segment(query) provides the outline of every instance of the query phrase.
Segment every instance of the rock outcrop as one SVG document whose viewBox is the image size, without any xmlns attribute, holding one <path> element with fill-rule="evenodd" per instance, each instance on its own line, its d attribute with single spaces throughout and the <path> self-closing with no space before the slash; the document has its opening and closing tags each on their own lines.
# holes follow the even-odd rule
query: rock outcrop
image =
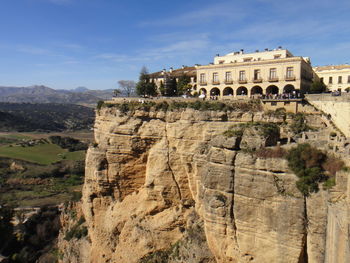
<svg viewBox="0 0 350 263">
<path fill-rule="evenodd" d="M 197 111 L 190 109 L 164 112 L 160 111 L 138 111 L 123 113 L 113 107 L 101 109 L 97 114 L 95 125 L 95 146 L 89 148 L 86 161 L 86 171 L 82 202 L 82 212 L 86 220 L 88 235 L 84 249 L 76 249 L 75 254 L 64 249 L 63 262 L 115 262 L 119 263 L 148 262 L 254 262 L 264 263 L 277 262 L 286 263 L 325 262 L 327 231 L 327 219 L 329 194 L 324 190 L 306 200 L 295 187 L 296 176 L 290 171 L 285 160 L 276 158 L 258 158 L 250 151 L 261 146 L 268 146 L 276 142 L 276 138 L 272 138 L 249 128 L 244 130 L 242 136 L 227 137 L 222 134 L 236 124 L 254 121 L 283 123 L 283 119 L 269 116 L 261 112 L 241 112 Z M 165 261 L 151 261 L 159 258 Z"/>
</svg>

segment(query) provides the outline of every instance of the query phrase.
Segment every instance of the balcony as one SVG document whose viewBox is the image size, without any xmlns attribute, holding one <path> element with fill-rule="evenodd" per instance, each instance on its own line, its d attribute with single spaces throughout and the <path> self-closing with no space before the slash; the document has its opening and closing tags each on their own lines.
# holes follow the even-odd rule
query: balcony
<svg viewBox="0 0 350 263">
<path fill-rule="evenodd" d="M 290 76 L 285 76 L 285 80 L 288 81 L 295 81 L 296 79 L 297 78 L 293 75 L 288 75 Z"/>
<path fill-rule="evenodd" d="M 203 86 L 207 85 L 207 82 L 205 81 L 200 81 L 199 85 Z"/>
<path fill-rule="evenodd" d="M 214 85 L 219 85 L 220 83 L 221 82 L 217 80 L 213 80 L 212 83 Z"/>
<path fill-rule="evenodd" d="M 262 78 L 253 78 L 252 82 L 253 80 L 253 83 L 262 83 L 263 79 L 262 81 Z"/>
<path fill-rule="evenodd" d="M 225 82 L 225 84 L 233 84 L 233 80 L 232 79 L 230 80 L 231 79 L 226 79 Z"/>
<path fill-rule="evenodd" d="M 268 80 L 270 82 L 278 82 L 279 80 L 279 78 L 278 77 L 270 76 Z"/>
<path fill-rule="evenodd" d="M 240 84 L 246 84 L 247 83 L 247 79 L 239 79 L 238 82 Z"/>
</svg>

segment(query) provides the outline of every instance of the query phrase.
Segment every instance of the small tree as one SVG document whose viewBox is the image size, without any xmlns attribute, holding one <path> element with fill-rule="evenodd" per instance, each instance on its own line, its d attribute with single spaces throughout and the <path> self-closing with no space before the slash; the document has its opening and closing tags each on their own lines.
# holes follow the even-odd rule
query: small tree
<svg viewBox="0 0 350 263">
<path fill-rule="evenodd" d="M 177 85 L 177 94 L 180 95 L 186 94 L 189 93 L 189 89 L 191 88 L 190 83 L 191 80 L 189 76 L 185 75 L 181 75 L 179 78 L 176 87 Z"/>
<path fill-rule="evenodd" d="M 322 81 L 318 80 L 314 80 L 312 84 L 310 89 L 310 93 L 321 93 L 326 91 L 326 86 Z"/>
<path fill-rule="evenodd" d="M 136 86 L 136 93 L 141 96 L 153 96 L 157 94 L 156 85 L 152 82 L 150 80 L 149 74 L 147 68 L 145 67 L 144 66 L 141 70 L 140 74 L 139 81 Z"/>
<path fill-rule="evenodd" d="M 165 88 L 164 95 L 167 96 L 175 96 L 177 93 L 177 86 L 176 79 L 172 77 L 166 77 L 165 82 Z"/>
<path fill-rule="evenodd" d="M 117 97 L 120 93 L 121 95 L 121 91 L 119 89 L 115 89 L 113 92 L 115 97 Z"/>
<path fill-rule="evenodd" d="M 135 81 L 131 80 L 120 80 L 119 79 L 118 84 L 123 93 L 125 93 L 128 97 L 134 93 L 135 92 L 135 88 L 136 84 Z"/>
</svg>

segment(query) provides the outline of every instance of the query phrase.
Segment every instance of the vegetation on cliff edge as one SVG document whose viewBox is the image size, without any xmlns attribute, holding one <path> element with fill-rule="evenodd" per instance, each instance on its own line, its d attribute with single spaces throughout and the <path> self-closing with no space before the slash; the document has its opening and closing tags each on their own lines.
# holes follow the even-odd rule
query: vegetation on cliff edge
<svg viewBox="0 0 350 263">
<path fill-rule="evenodd" d="M 188 100 L 190 101 L 182 100 L 161 100 L 149 101 L 147 100 L 143 102 L 133 101 L 126 101 L 122 103 L 103 103 L 101 100 L 97 105 L 97 109 L 100 109 L 104 107 L 111 108 L 116 108 L 123 113 L 132 112 L 136 110 L 151 111 L 172 111 L 189 108 L 200 111 L 242 111 L 246 112 L 251 111 L 261 111 L 261 106 L 259 101 L 252 100 L 243 102 L 233 102 L 211 101 L 204 101 L 197 99 L 199 100 Z"/>
</svg>

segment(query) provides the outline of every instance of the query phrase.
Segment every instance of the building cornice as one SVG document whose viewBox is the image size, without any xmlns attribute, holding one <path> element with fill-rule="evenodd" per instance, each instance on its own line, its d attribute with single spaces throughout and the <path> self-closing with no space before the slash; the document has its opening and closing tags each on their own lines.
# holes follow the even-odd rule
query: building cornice
<svg viewBox="0 0 350 263">
<path fill-rule="evenodd" d="M 249 62 L 237 62 L 233 63 L 217 64 L 210 65 L 198 66 L 197 70 L 203 69 L 230 68 L 234 67 L 251 66 L 255 66 L 273 64 L 279 64 L 287 62 L 301 62 L 308 63 L 301 57 L 293 57 L 289 58 L 283 58 L 277 59 L 265 60 Z"/>
</svg>

